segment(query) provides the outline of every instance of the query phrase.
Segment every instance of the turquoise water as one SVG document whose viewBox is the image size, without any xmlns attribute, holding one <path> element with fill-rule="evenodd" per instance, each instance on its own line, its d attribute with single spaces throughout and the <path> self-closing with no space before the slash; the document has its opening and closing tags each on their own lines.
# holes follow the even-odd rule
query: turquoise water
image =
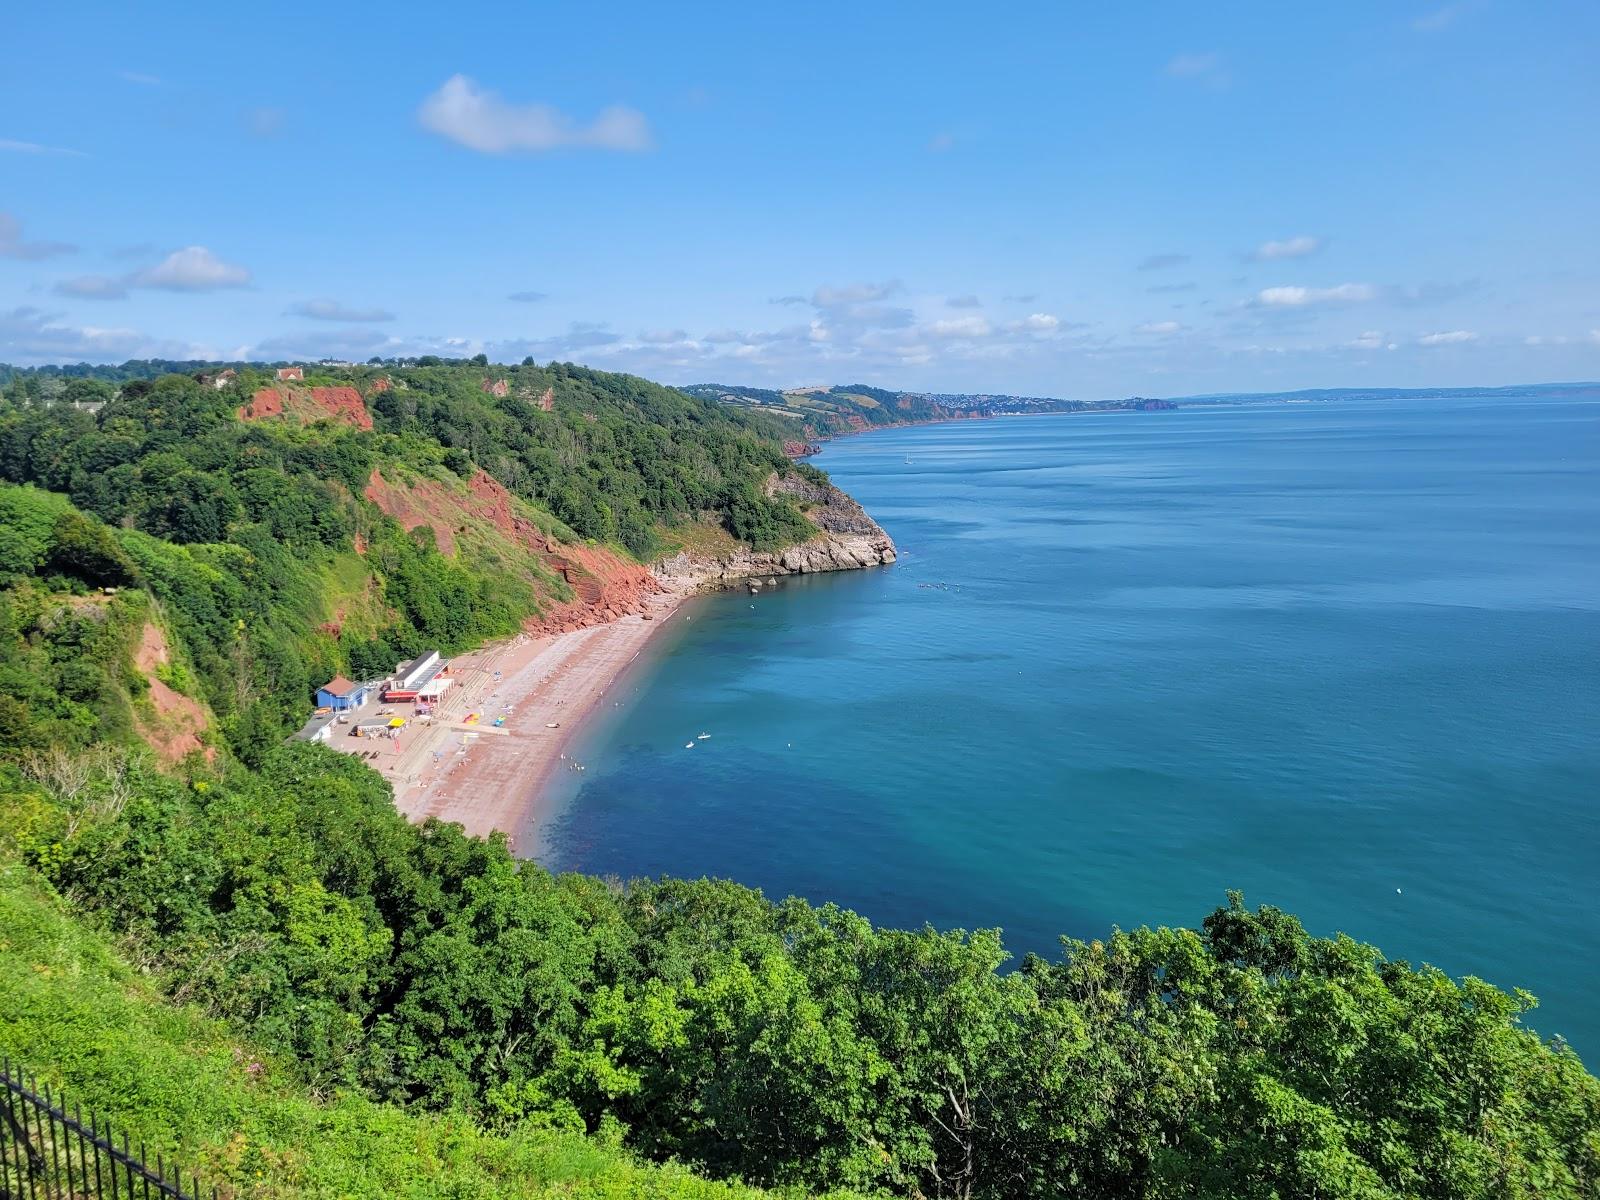
<svg viewBox="0 0 1600 1200">
<path fill-rule="evenodd" d="M 1297 912 L 1316 933 L 1348 932 L 1397 956 L 1531 990 L 1543 1000 L 1531 1023 L 1600 1062 L 1600 921 L 1600 396 L 1261 405 L 1158 413 L 1026 417 L 883 432 L 831 444 L 818 461 L 895 536 L 903 557 L 894 568 L 785 582 L 771 595 L 713 597 L 679 617 L 579 752 L 590 766 L 541 853 L 552 865 L 598 873 L 712 875 L 849 906 L 890 925 L 1001 926 L 1013 951 L 1054 952 L 1058 934 L 1086 937 L 1147 922 L 1195 924 L 1233 888 Z"/>
</svg>

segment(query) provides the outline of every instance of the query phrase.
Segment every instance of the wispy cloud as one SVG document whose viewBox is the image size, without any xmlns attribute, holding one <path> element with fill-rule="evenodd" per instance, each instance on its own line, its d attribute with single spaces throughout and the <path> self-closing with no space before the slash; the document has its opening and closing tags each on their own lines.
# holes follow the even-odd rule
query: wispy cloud
<svg viewBox="0 0 1600 1200">
<path fill-rule="evenodd" d="M 1048 313 L 1033 313 L 1020 321 L 1012 323 L 1008 328 L 1016 332 L 1023 332 L 1039 334 L 1045 334 L 1054 332 L 1060 328 L 1062 323 L 1056 315 Z"/>
<path fill-rule="evenodd" d="M 1425 347 L 1434 347 L 1466 344 L 1478 340 L 1479 335 L 1475 332 L 1463 330 L 1452 330 L 1425 334 L 1418 338 L 1418 344 Z"/>
<path fill-rule="evenodd" d="M 512 292 L 506 297 L 508 300 L 520 303 L 536 303 L 548 299 L 548 294 L 544 292 L 531 290 Z"/>
<path fill-rule="evenodd" d="M 810 303 L 819 308 L 827 308 L 876 302 L 892 296 L 900 290 L 902 285 L 898 280 L 890 280 L 882 283 L 863 283 L 841 286 L 819 286 L 813 293 Z M 788 303 L 790 298 L 780 298 L 779 303 Z"/>
<path fill-rule="evenodd" d="M 1442 32 L 1452 27 L 1473 5 L 1466 3 L 1450 3 L 1434 9 L 1415 18 L 1411 23 L 1412 29 L 1417 32 L 1427 34 Z"/>
<path fill-rule="evenodd" d="M 1144 271 L 1168 269 L 1188 263 L 1190 258 L 1189 254 L 1175 253 L 1158 253 L 1147 257 L 1138 264 L 1138 270 Z"/>
<path fill-rule="evenodd" d="M 118 77 L 127 82 L 141 86 L 150 87 L 162 86 L 163 81 L 160 77 L 147 73 L 124 70 L 118 72 Z"/>
<path fill-rule="evenodd" d="M 975 315 L 971 316 L 935 320 L 926 327 L 926 335 L 939 339 L 967 339 L 988 337 L 994 331 L 991 324 L 985 317 Z"/>
<path fill-rule="evenodd" d="M 63 322 L 61 314 L 48 312 L 32 307 L 21 307 L 0 312 L 0 361 L 31 364 L 88 361 L 106 362 L 149 357 L 181 359 L 219 357 L 214 348 L 154 337 L 134 329 L 71 325 Z"/>
<path fill-rule="evenodd" d="M 1523 344 L 1530 347 L 1563 347 L 1577 345 L 1591 345 L 1600 346 L 1600 329 L 1592 329 L 1585 334 L 1574 336 L 1561 334 L 1531 335 L 1523 338 Z"/>
<path fill-rule="evenodd" d="M 87 157 L 83 152 L 73 149 L 52 146 L 28 141 L 0 138 L 0 151 L 35 155 L 54 156 Z"/>
<path fill-rule="evenodd" d="M 653 140 L 648 123 L 641 113 L 621 105 L 605 108 L 589 124 L 580 123 L 548 104 L 509 102 L 458 73 L 424 100 L 417 116 L 423 127 L 461 145 L 483 153 L 542 152 L 565 148 L 591 148 L 618 151 L 643 151 L 652 148 Z"/>
<path fill-rule="evenodd" d="M 53 290 L 60 295 L 77 299 L 112 300 L 124 299 L 128 295 L 125 280 L 102 275 L 86 275 L 61 280 L 54 285 Z"/>
<path fill-rule="evenodd" d="M 317 320 L 348 323 L 375 323 L 395 320 L 395 313 L 377 307 L 353 308 L 331 299 L 314 299 L 295 303 L 287 311 L 287 315 L 299 316 Z"/>
<path fill-rule="evenodd" d="M 76 250 L 75 246 L 65 243 L 49 241 L 27 241 L 23 239 L 21 223 L 12 214 L 0 212 L 0 258 L 9 258 L 28 261 L 40 260 L 72 253 Z"/>
<path fill-rule="evenodd" d="M 954 308 L 977 308 L 982 307 L 982 301 L 974 294 L 961 294 L 947 297 L 945 302 L 947 306 Z"/>
<path fill-rule="evenodd" d="M 1395 343 L 1388 341 L 1383 331 L 1369 330 L 1361 333 L 1347 344 L 1351 348 L 1365 350 L 1384 349 L 1393 350 L 1397 348 Z"/>
<path fill-rule="evenodd" d="M 1192 282 L 1175 283 L 1155 285 L 1145 288 L 1146 292 L 1154 294 L 1169 294 L 1186 292 L 1194 290 L 1197 285 Z"/>
<path fill-rule="evenodd" d="M 1258 261 L 1272 261 L 1305 258 L 1316 253 L 1324 246 L 1322 239 L 1307 234 L 1280 240 L 1267 241 L 1255 249 L 1248 257 Z"/>
<path fill-rule="evenodd" d="M 1377 298 L 1380 290 L 1369 284 L 1359 283 L 1347 283 L 1330 287 L 1310 287 L 1293 285 L 1270 287 L 1260 291 L 1255 299 L 1258 304 L 1270 308 L 1298 308 L 1310 306 L 1365 303 Z"/>
<path fill-rule="evenodd" d="M 252 274 L 245 267 L 223 261 L 204 246 L 190 246 L 173 252 L 160 262 L 130 275 L 126 281 L 129 286 L 183 292 L 199 292 L 249 286 Z"/>
<path fill-rule="evenodd" d="M 286 110 L 280 107 L 270 106 L 256 106 L 245 109 L 241 115 L 241 120 L 247 135 L 259 140 L 269 140 L 282 136 L 287 118 Z"/>
<path fill-rule="evenodd" d="M 1226 87 L 1231 81 L 1221 56 L 1213 52 L 1181 53 L 1169 60 L 1165 67 L 1165 73 L 1170 77 L 1198 82 L 1216 88 Z"/>
<path fill-rule="evenodd" d="M 1174 320 L 1167 320 L 1158 322 L 1145 323 L 1135 327 L 1134 332 L 1141 335 L 1152 336 L 1169 336 L 1183 331 L 1184 327 L 1181 323 Z"/>
</svg>

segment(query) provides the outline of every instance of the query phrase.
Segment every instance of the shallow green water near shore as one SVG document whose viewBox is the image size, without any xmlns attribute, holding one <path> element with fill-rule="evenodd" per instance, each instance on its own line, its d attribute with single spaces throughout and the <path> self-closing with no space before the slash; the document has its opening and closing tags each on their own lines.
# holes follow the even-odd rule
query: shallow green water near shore
<svg viewBox="0 0 1600 1200">
<path fill-rule="evenodd" d="M 544 837 L 551 864 L 598 873 L 724 875 L 769 891 L 843 903 L 887 924 L 1003 927 L 1012 950 L 1052 952 L 1057 935 L 1099 936 L 1113 924 L 1197 923 L 1230 886 L 1298 913 L 1315 932 L 1345 931 L 1398 956 L 1530 989 L 1544 1001 L 1531 1023 L 1570 1038 L 1591 1065 L 1600 1060 L 1600 921 L 1600 398 L 1500 397 L 1182 409 L 1178 412 L 1021 418 L 890 431 L 831 444 L 818 461 L 896 537 L 903 559 L 891 569 L 785 582 L 772 595 L 720 597 L 694 606 L 621 690 L 627 699 L 587 736 L 576 794 Z"/>
</svg>

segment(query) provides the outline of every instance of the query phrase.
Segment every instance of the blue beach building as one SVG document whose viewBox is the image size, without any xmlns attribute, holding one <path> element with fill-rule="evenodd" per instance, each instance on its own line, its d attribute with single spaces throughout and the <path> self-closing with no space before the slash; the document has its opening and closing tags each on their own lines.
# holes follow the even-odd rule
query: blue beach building
<svg viewBox="0 0 1600 1200">
<path fill-rule="evenodd" d="M 366 702 L 369 690 L 367 684 L 357 684 L 342 676 L 337 676 L 318 690 L 316 700 L 318 707 L 328 707 L 338 711 L 347 711 L 361 706 Z"/>
</svg>

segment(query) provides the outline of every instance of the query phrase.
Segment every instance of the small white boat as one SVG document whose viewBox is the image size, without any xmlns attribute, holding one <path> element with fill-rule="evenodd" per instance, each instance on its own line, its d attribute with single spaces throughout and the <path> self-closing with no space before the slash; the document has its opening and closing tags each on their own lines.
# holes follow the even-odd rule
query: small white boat
<svg viewBox="0 0 1600 1200">
<path fill-rule="evenodd" d="M 546 729 L 556 729 L 560 727 L 560 722 L 552 722 L 550 723 L 546 723 Z"/>
<path fill-rule="evenodd" d="M 701 732 L 698 736 L 697 740 L 704 740 L 709 739 L 712 735 L 708 732 Z"/>
<path fill-rule="evenodd" d="M 685 749 L 693 749 L 696 743 L 693 740 L 685 745 Z"/>
</svg>

